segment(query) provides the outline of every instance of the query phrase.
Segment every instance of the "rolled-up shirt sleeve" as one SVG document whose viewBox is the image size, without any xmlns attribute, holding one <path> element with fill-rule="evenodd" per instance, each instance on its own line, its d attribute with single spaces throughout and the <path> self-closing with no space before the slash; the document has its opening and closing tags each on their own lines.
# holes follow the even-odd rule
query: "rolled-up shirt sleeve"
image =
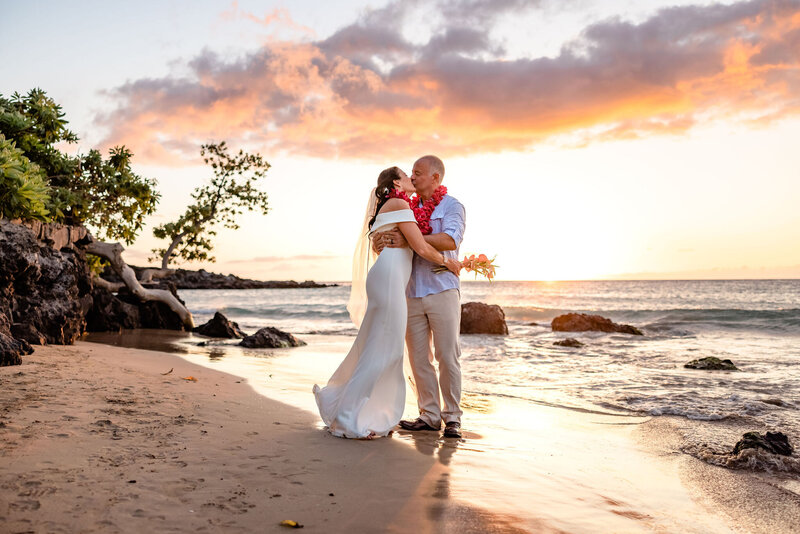
<svg viewBox="0 0 800 534">
<path fill-rule="evenodd" d="M 450 236 L 454 241 L 457 248 L 460 247 L 464 235 L 465 227 L 465 208 L 460 202 L 454 199 L 452 205 L 448 207 L 443 217 L 443 228 L 442 232 Z"/>
</svg>

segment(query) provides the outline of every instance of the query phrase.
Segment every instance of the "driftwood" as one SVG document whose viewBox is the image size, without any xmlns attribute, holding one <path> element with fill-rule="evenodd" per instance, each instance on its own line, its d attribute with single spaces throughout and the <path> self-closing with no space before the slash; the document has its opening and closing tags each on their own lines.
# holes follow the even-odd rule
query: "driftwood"
<svg viewBox="0 0 800 534">
<path fill-rule="evenodd" d="M 117 292 L 123 287 L 125 287 L 125 284 L 121 282 L 111 282 L 104 279 L 99 276 L 94 275 L 93 279 L 93 283 L 95 287 L 100 287 L 105 289 L 111 292 Z"/>
<path fill-rule="evenodd" d="M 141 276 L 140 283 L 149 283 L 156 279 L 164 278 L 170 276 L 175 272 L 174 269 L 163 268 L 159 269 L 152 268 L 148 268 L 141 272 Z"/>
<path fill-rule="evenodd" d="M 142 301 L 161 301 L 178 314 L 185 326 L 189 329 L 194 327 L 193 317 L 189 311 L 170 291 L 161 289 L 148 289 L 143 287 L 137 278 L 134 270 L 124 262 L 121 256 L 124 248 L 120 243 L 109 243 L 93 241 L 86 248 L 87 252 L 107 259 L 111 264 L 114 270 L 130 291 Z"/>
</svg>

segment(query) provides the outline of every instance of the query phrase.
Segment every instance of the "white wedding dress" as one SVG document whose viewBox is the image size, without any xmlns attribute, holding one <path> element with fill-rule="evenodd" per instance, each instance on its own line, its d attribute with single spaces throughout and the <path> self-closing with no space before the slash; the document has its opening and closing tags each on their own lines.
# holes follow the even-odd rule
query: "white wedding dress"
<svg viewBox="0 0 800 534">
<path fill-rule="evenodd" d="M 411 273 L 413 252 L 410 248 L 385 248 L 369 271 L 366 280 L 367 307 L 355 341 L 347 355 L 324 388 L 314 385 L 313 390 L 322 420 L 333 435 L 348 438 L 365 438 L 371 433 L 384 437 L 400 420 L 405 406 L 405 382 L 403 368 L 404 347 L 407 319 L 406 287 Z M 401 222 L 415 222 L 413 211 L 408 209 L 377 214 L 372 232 L 386 231 L 395 227 Z"/>
</svg>

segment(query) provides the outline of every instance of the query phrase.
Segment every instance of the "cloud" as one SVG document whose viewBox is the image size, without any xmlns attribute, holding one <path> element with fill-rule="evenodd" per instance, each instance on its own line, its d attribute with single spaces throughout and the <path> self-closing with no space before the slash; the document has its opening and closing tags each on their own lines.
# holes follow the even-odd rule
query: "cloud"
<svg viewBox="0 0 800 534">
<path fill-rule="evenodd" d="M 238 1 L 234 1 L 231 6 L 230 10 L 223 12 L 220 16 L 225 20 L 245 19 L 265 27 L 274 26 L 285 28 L 314 37 L 315 33 L 313 29 L 300 24 L 293 20 L 289 12 L 286 8 L 277 8 L 260 17 L 257 15 L 239 8 Z"/>
<path fill-rule="evenodd" d="M 441 0 L 433 5 L 414 1 L 396 2 L 367 13 L 323 40 L 271 42 L 242 58 L 230 59 L 207 50 L 187 63 L 190 76 L 134 80 L 111 90 L 119 106 L 96 120 L 110 131 L 105 144 L 127 143 L 140 159 L 179 164 L 185 158 L 196 158 L 198 143 L 223 138 L 235 145 L 249 146 L 267 153 L 280 152 L 326 158 L 391 159 L 432 152 L 446 156 L 527 149 L 536 144 L 565 135 L 576 136 L 581 143 L 679 133 L 709 121 L 742 119 L 763 124 L 800 112 L 800 0 L 756 0 L 734 3 L 664 8 L 638 24 L 614 17 L 587 25 L 578 37 L 564 44 L 557 57 L 506 57 L 502 45 L 491 38 L 491 25 L 496 19 L 539 5 L 522 1 Z M 420 16 L 436 26 L 429 37 L 413 40 L 401 31 L 405 24 L 414 28 Z"/>
</svg>

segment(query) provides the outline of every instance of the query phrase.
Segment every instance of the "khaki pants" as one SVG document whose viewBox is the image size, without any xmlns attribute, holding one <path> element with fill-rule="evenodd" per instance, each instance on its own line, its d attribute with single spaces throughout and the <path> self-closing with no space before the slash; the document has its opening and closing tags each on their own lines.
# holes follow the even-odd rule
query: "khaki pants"
<svg viewBox="0 0 800 534">
<path fill-rule="evenodd" d="M 461 388 L 460 348 L 459 339 L 461 310 L 460 301 L 460 292 L 456 289 L 450 289 L 443 292 L 422 297 L 408 299 L 408 318 L 406 338 L 410 361 L 416 385 L 420 418 L 434 427 L 439 427 L 441 420 L 460 422 L 462 412 L 460 408 Z M 438 362 L 439 372 L 438 381 L 433 363 L 434 358 Z M 431 348 L 431 337 L 433 341 L 433 352 Z"/>
</svg>

